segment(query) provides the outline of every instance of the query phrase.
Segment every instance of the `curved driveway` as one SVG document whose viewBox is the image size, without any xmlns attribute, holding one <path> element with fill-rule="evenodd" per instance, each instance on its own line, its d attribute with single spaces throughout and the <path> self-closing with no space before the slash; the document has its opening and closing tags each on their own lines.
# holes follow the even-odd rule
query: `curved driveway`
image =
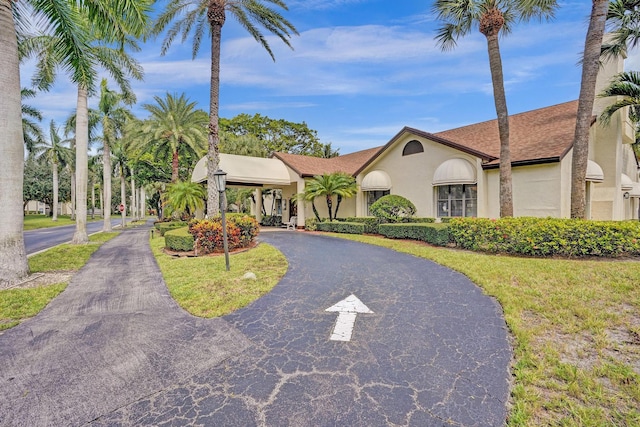
<svg viewBox="0 0 640 427">
<path fill-rule="evenodd" d="M 381 248 L 338 239 L 295 232 L 263 233 L 260 239 L 279 248 L 289 259 L 289 271 L 272 292 L 245 308 L 223 318 L 208 320 L 196 319 L 182 312 L 166 295 L 165 287 L 146 248 L 138 246 L 147 239 L 147 229 L 129 230 L 102 247 L 62 294 L 40 315 L 0 336 L 0 360 L 9 361 L 9 370 L 0 367 L 0 425 L 56 425 L 61 418 L 71 425 L 174 425 L 235 426 L 374 426 L 397 425 L 428 426 L 452 425 L 473 426 L 500 426 L 505 422 L 511 353 L 500 307 L 462 275 L 427 261 Z M 329 340 L 339 314 L 324 310 L 353 294 L 374 313 L 357 314 L 350 342 Z M 109 261 L 104 253 L 129 251 L 128 246 L 135 246 L 133 260 L 122 268 L 121 285 L 109 280 L 99 280 L 98 266 L 109 262 L 112 274 L 123 259 L 115 253 Z M 85 289 L 92 282 L 101 282 L 98 286 Z M 64 346 L 59 337 L 67 337 Z"/>
</svg>

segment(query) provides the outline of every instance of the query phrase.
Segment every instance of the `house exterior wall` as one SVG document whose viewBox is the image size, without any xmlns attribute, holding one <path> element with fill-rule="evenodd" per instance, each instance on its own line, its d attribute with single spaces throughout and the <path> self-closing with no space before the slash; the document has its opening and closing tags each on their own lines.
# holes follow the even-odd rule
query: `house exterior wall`
<svg viewBox="0 0 640 427">
<path fill-rule="evenodd" d="M 562 166 L 559 162 L 546 164 L 514 167 L 512 173 L 514 216 L 549 217 L 553 217 L 558 218 L 562 216 L 561 189 Z"/>
<path fill-rule="evenodd" d="M 460 151 L 412 134 L 407 134 L 400 138 L 377 159 L 358 175 L 357 181 L 360 186 L 363 178 L 371 171 L 378 170 L 386 172 L 391 179 L 391 185 L 390 194 L 400 195 L 411 201 L 416 207 L 416 216 L 423 217 L 436 217 L 435 192 L 432 184 L 435 170 L 447 160 L 457 158 L 466 160 L 476 167 L 476 174 L 479 178 L 483 171 L 478 170 L 479 159 Z M 403 156 L 402 152 L 406 144 L 414 139 L 422 143 L 425 152 Z M 357 202 L 357 211 L 360 216 L 365 215 L 367 199 L 361 190 Z"/>
</svg>

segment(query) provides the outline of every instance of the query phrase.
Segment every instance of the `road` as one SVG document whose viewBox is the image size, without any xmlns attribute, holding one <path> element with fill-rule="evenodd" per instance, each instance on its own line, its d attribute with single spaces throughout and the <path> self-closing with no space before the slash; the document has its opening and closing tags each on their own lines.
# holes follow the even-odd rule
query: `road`
<svg viewBox="0 0 640 427">
<path fill-rule="evenodd" d="M 75 225 L 62 226 L 25 231 L 24 236 L 26 251 L 27 255 L 64 243 L 71 241 L 76 227 Z M 90 234 L 101 231 L 103 227 L 103 221 L 87 222 L 87 233 Z M 119 217 L 116 219 L 112 219 L 111 222 L 113 227 L 121 225 L 121 218 Z"/>
</svg>

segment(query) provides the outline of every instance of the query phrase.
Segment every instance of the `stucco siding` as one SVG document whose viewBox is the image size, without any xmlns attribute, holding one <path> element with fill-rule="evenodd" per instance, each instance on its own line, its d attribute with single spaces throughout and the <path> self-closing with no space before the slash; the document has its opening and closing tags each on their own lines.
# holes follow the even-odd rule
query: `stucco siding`
<svg viewBox="0 0 640 427">
<path fill-rule="evenodd" d="M 561 169 L 560 163 L 550 163 L 550 164 L 514 167 L 512 170 L 513 188 L 514 216 L 520 216 L 547 217 L 561 217 L 560 189 Z"/>
</svg>

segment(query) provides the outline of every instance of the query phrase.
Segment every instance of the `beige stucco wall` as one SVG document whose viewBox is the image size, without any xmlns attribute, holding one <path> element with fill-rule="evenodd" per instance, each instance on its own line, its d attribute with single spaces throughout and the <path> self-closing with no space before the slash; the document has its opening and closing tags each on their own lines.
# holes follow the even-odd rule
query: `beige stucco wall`
<svg viewBox="0 0 640 427">
<path fill-rule="evenodd" d="M 512 170 L 513 190 L 514 216 L 550 217 L 561 217 L 562 213 L 560 181 L 561 182 L 562 167 L 560 162 L 546 164 L 514 167 Z"/>
<path fill-rule="evenodd" d="M 435 207 L 435 195 L 432 184 L 435 169 L 448 159 L 460 158 L 468 161 L 476 167 L 476 173 L 479 177 L 483 171 L 478 171 L 478 158 L 438 143 L 410 134 L 406 134 L 401 137 L 378 158 L 356 177 L 359 185 L 368 172 L 379 170 L 386 172 L 391 179 L 391 186 L 390 193 L 403 196 L 411 201 L 416 207 L 417 211 L 416 216 L 423 217 L 435 217 L 437 213 Z M 411 140 L 418 140 L 423 144 L 424 152 L 406 156 L 402 156 L 403 147 Z M 359 215 L 363 215 L 366 210 L 366 199 L 362 193 L 357 202 L 357 210 Z"/>
</svg>

